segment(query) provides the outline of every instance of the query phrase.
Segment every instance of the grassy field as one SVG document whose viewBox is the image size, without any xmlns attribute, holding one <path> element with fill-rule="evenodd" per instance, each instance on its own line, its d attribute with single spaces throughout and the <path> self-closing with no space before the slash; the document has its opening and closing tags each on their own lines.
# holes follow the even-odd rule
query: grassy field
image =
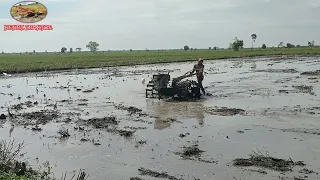
<svg viewBox="0 0 320 180">
<path fill-rule="evenodd" d="M 28 54 L 24 53 L 20 54 L 0 54 L 0 71 L 10 73 L 36 72 L 48 70 L 63 70 L 79 68 L 111 67 L 114 66 L 137 65 L 145 64 L 164 63 L 190 61 L 196 61 L 199 57 L 203 57 L 205 60 L 226 59 L 240 57 L 249 57 L 275 55 L 320 55 L 320 48 L 297 48 L 287 49 L 283 48 L 274 50 L 270 49 L 263 50 L 261 49 L 236 51 L 228 50 L 207 50 L 185 51 L 153 51 L 113 52 L 109 52 L 93 54 L 94 53 L 56 53 L 46 54 L 42 53 Z"/>
</svg>

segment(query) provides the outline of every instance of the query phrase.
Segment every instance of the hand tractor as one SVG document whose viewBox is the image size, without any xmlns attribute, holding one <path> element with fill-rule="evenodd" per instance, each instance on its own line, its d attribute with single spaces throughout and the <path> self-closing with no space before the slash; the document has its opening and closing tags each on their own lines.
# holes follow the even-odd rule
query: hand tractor
<svg viewBox="0 0 320 180">
<path fill-rule="evenodd" d="M 189 80 L 181 81 L 182 79 L 193 76 L 195 74 L 190 74 L 177 77 L 172 79 L 171 84 L 170 83 L 170 75 L 168 74 L 155 74 L 151 80 L 147 85 L 146 92 L 146 98 L 156 98 L 160 99 L 167 98 L 171 98 L 177 100 L 187 100 L 200 99 L 201 96 L 200 89 L 197 82 L 192 80 Z"/>
</svg>

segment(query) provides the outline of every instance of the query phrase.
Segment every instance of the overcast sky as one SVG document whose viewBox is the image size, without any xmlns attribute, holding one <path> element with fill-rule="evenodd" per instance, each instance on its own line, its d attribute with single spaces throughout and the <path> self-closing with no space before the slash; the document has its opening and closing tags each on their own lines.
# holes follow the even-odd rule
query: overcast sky
<svg viewBox="0 0 320 180">
<path fill-rule="evenodd" d="M 83 50 L 89 41 L 97 41 L 100 45 L 99 50 L 131 49 L 154 49 L 181 48 L 185 45 L 197 48 L 207 48 L 211 46 L 226 47 L 235 36 L 244 40 L 245 47 L 251 46 L 251 33 L 257 33 L 257 40 L 254 46 L 260 46 L 264 43 L 268 46 L 277 46 L 280 41 L 303 45 L 307 45 L 308 41 L 314 40 L 317 45 L 320 41 L 320 0 L 111 0 L 38 0 L 48 8 L 48 16 L 42 21 L 36 24 L 51 24 L 54 30 L 40 32 L 0 31 L 0 49 L 6 52 L 35 51 L 58 51 L 64 46 L 68 48 L 81 47 Z M 16 2 L 7 0 L 0 0 L 0 24 L 22 24 L 11 18 L 10 9 Z"/>
</svg>

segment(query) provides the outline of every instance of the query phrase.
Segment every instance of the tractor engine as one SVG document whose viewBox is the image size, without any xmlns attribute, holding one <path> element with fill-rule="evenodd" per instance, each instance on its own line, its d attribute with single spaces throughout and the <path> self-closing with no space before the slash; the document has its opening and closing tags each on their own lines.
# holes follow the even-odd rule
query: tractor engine
<svg viewBox="0 0 320 180">
<path fill-rule="evenodd" d="M 146 91 L 146 97 L 149 98 L 156 98 L 161 99 L 165 97 L 171 97 L 172 99 L 179 100 L 183 100 L 200 99 L 201 96 L 200 89 L 197 82 L 192 80 L 188 80 L 182 81 L 182 79 L 192 76 L 190 75 L 184 75 L 173 79 L 170 86 L 169 83 L 170 79 L 170 75 L 168 74 L 160 74 L 156 75 L 153 75 L 153 79 L 148 83 Z"/>
</svg>

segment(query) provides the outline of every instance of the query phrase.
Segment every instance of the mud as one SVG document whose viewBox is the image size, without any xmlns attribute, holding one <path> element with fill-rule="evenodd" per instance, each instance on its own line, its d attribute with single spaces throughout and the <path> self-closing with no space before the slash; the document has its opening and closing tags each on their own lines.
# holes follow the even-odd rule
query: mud
<svg viewBox="0 0 320 180">
<path fill-rule="evenodd" d="M 141 167 L 141 168 L 138 169 L 140 175 L 144 176 L 148 176 L 158 178 L 163 178 L 173 180 L 183 180 L 182 178 L 178 178 L 174 176 L 167 174 L 167 172 L 159 172 L 152 170 Z"/>
<path fill-rule="evenodd" d="M 211 108 L 207 108 L 206 111 L 206 112 L 212 115 L 223 116 L 228 116 L 241 115 L 245 115 L 246 113 L 246 111 L 242 109 L 236 108 L 220 107 L 215 107 Z"/>
<path fill-rule="evenodd" d="M 281 129 L 281 131 L 285 132 L 289 132 L 300 133 L 314 135 L 320 135 L 320 129 L 314 129 L 298 128 L 293 128 L 291 129 Z"/>
<path fill-rule="evenodd" d="M 116 117 L 112 116 L 108 117 L 98 118 L 94 118 L 86 120 L 84 121 L 89 125 L 91 125 L 95 127 L 96 128 L 107 128 L 111 125 L 118 125 L 118 120 L 117 122 Z"/>
<path fill-rule="evenodd" d="M 300 86 L 291 86 L 294 88 L 299 92 L 306 93 L 310 93 L 308 94 L 314 95 L 314 92 L 312 92 L 313 88 L 313 86 L 310 86 L 302 85 Z"/>
<path fill-rule="evenodd" d="M 198 144 L 194 144 L 190 146 L 186 146 L 182 147 L 182 151 L 180 152 L 175 152 L 175 154 L 180 156 L 183 159 L 187 160 L 191 160 L 200 162 L 209 163 L 217 163 L 217 161 L 210 159 L 212 160 L 208 160 L 204 159 L 201 157 L 202 155 L 205 151 L 201 150 L 198 148 Z"/>
<path fill-rule="evenodd" d="M 242 158 L 238 158 L 234 160 L 233 161 L 233 165 L 236 166 L 253 166 L 270 169 L 271 170 L 284 172 L 291 171 L 293 166 L 305 166 L 305 164 L 301 161 L 293 162 L 290 158 L 289 160 L 281 159 L 269 156 L 268 154 L 265 155 L 261 153 L 255 153 L 249 156 L 251 157 L 247 159 Z"/>
<path fill-rule="evenodd" d="M 137 177 L 131 177 L 130 180 L 144 180 L 144 179 Z"/>
<path fill-rule="evenodd" d="M 15 122 L 20 125 L 37 125 L 41 124 L 44 125 L 62 116 L 58 111 L 48 110 L 39 110 L 41 111 L 23 113 L 17 114 L 16 113 L 15 118 L 14 122 Z"/>
<path fill-rule="evenodd" d="M 6 119 L 6 115 L 2 114 L 0 115 L 0 119 L 3 119 L 1 120 Z"/>
<path fill-rule="evenodd" d="M 320 70 L 315 70 L 317 71 L 310 71 L 302 72 L 301 75 L 314 76 L 319 76 L 320 74 Z"/>
<path fill-rule="evenodd" d="M 296 178 L 311 179 L 320 179 L 318 174 L 303 170 L 303 168 L 319 172 L 319 152 L 320 84 L 314 82 L 319 79 L 317 73 L 303 73 L 299 72 L 317 72 L 316 64 L 320 57 L 295 57 L 275 59 L 268 57 L 243 59 L 204 61 L 207 71 L 203 84 L 209 95 L 202 96 L 200 100 L 184 101 L 149 99 L 145 97 L 146 84 L 141 81 L 148 82 L 154 73 L 169 73 L 172 78 L 180 76 L 192 68 L 194 62 L 111 68 L 86 69 L 20 74 L 0 77 L 0 100 L 0 113 L 7 117 L 0 120 L 0 136 L 5 139 L 14 138 L 27 143 L 25 157 L 32 167 L 37 168 L 49 160 L 53 174 L 63 174 L 78 169 L 85 169 L 90 175 L 89 179 L 112 179 L 116 180 L 133 178 L 154 179 L 161 177 L 190 180 L 201 179 L 245 179 L 249 180 L 272 179 L 292 179 Z M 241 168 L 229 164 L 237 157 L 246 157 L 248 153 L 257 148 L 283 158 L 277 161 L 283 163 L 274 169 L 293 169 L 284 175 L 284 171 L 276 171 L 254 165 Z M 306 165 L 305 167 L 290 165 L 290 158 L 303 161 Z M 264 160 L 273 166 L 276 160 L 268 157 L 254 158 L 255 161 Z M 146 175 L 138 175 L 138 167 L 148 167 L 150 171 L 143 169 Z M 244 163 L 253 163 L 249 157 Z M 188 81 L 195 81 L 196 77 L 190 77 Z"/>
<path fill-rule="evenodd" d="M 262 70 L 256 70 L 256 72 L 260 72 L 273 73 L 298 73 L 300 72 L 295 69 L 264 69 Z"/>
<path fill-rule="evenodd" d="M 61 136 L 61 138 L 65 138 L 70 137 L 69 130 L 66 128 L 61 128 L 58 132 Z"/>
<path fill-rule="evenodd" d="M 127 111 L 131 114 L 136 114 L 138 113 L 140 115 L 144 115 L 146 114 L 142 113 L 142 109 L 140 109 L 136 107 L 132 106 L 128 106 L 128 107 L 121 104 L 117 105 L 115 105 L 115 108 L 118 109 Z"/>
</svg>

